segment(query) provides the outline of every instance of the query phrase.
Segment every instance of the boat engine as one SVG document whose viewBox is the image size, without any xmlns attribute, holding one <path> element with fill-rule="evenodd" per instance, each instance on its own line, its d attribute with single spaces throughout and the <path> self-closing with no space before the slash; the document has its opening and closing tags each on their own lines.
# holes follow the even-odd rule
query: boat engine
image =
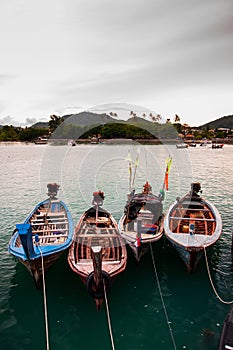
<svg viewBox="0 0 233 350">
<path fill-rule="evenodd" d="M 56 183 L 50 183 L 47 185 L 48 191 L 48 193 L 47 193 L 49 197 L 54 198 L 56 196 L 60 186 Z"/>
</svg>

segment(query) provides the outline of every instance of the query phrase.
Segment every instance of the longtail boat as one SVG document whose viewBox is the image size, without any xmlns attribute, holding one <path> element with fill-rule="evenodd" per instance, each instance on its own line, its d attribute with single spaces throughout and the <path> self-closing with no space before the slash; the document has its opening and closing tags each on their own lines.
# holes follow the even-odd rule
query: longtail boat
<svg viewBox="0 0 233 350">
<path fill-rule="evenodd" d="M 34 279 L 37 288 L 40 288 L 42 280 L 42 274 L 49 270 L 49 269 L 66 249 L 68 249 L 72 242 L 73 232 L 73 223 L 71 215 L 68 208 L 65 203 L 56 197 L 59 186 L 55 183 L 47 184 L 48 192 L 48 198 L 38 204 L 27 217 L 23 223 L 17 224 L 9 243 L 8 249 L 11 254 L 18 259 L 28 270 Z"/>
<path fill-rule="evenodd" d="M 233 307 L 232 307 L 227 316 L 224 322 L 221 335 L 219 346 L 219 350 L 227 350 L 225 349 L 231 350 L 229 349 L 233 350 Z"/>
<path fill-rule="evenodd" d="M 219 149 L 223 148 L 224 144 L 222 144 L 212 143 L 212 149 Z"/>
<path fill-rule="evenodd" d="M 124 240 L 119 233 L 117 223 L 111 213 L 100 207 L 103 205 L 104 195 L 103 191 L 93 192 L 93 206 L 83 213 L 79 220 L 75 229 L 74 239 L 68 254 L 68 262 L 72 270 L 79 275 L 82 281 L 86 286 L 89 293 L 93 298 L 95 302 L 98 311 L 101 307 L 104 299 L 110 291 L 112 278 L 125 270 L 127 261 L 127 252 Z"/>
<path fill-rule="evenodd" d="M 201 190 L 201 186 L 199 182 L 191 184 L 191 190 L 186 195 L 181 198 L 177 198 L 175 202 L 170 207 L 165 215 L 164 222 L 164 232 L 166 237 L 175 248 L 184 262 L 189 272 L 192 272 L 196 267 L 198 262 L 203 254 L 204 250 L 213 245 L 220 238 L 222 231 L 222 222 L 221 217 L 216 207 L 211 203 L 202 197 L 200 196 Z"/>
<path fill-rule="evenodd" d="M 147 180 L 143 187 L 143 192 L 135 194 L 133 190 L 129 195 L 124 209 L 124 213 L 119 221 L 119 229 L 122 236 L 131 249 L 137 261 L 139 261 L 143 255 L 147 252 L 151 243 L 153 243 L 161 238 L 163 234 L 163 195 L 161 194 L 157 196 L 152 193 L 151 185 L 150 185 Z"/>
</svg>

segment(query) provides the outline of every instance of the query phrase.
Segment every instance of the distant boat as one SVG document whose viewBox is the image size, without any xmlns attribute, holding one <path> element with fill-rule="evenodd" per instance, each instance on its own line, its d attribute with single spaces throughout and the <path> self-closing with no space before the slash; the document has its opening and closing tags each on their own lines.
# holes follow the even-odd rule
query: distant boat
<svg viewBox="0 0 233 350">
<path fill-rule="evenodd" d="M 76 146 L 76 144 L 75 140 L 70 140 L 69 142 L 68 140 L 68 145 L 71 146 Z"/>
<path fill-rule="evenodd" d="M 91 139 L 90 143 L 93 144 L 98 144 L 99 142 L 99 138 L 94 136 L 91 138 Z"/>
<path fill-rule="evenodd" d="M 233 307 L 232 307 L 225 320 L 223 326 L 220 340 L 219 349 L 220 350 L 233 350 Z"/>
<path fill-rule="evenodd" d="M 188 146 L 188 144 L 184 143 L 178 143 L 180 144 L 176 144 L 176 148 L 180 149 L 185 148 L 189 147 Z"/>
<path fill-rule="evenodd" d="M 73 229 L 73 224 L 71 215 L 65 203 L 55 197 L 60 186 L 55 183 L 47 184 L 49 198 L 36 205 L 36 206 L 23 223 L 19 224 L 16 224 L 16 228 L 9 243 L 9 252 L 19 260 L 28 270 L 33 277 L 37 288 L 41 287 L 42 276 L 43 272 L 42 267 L 45 273 L 55 262 L 58 258 L 72 243 Z"/>
<path fill-rule="evenodd" d="M 176 202 L 171 205 L 166 214 L 164 220 L 164 233 L 167 238 L 175 248 L 179 254 L 190 272 L 194 270 L 205 249 L 213 245 L 220 238 L 222 230 L 222 222 L 220 214 L 214 205 L 199 195 L 201 188 L 200 183 L 191 183 L 191 191 L 181 198 L 177 198 Z"/>
<path fill-rule="evenodd" d="M 196 147 L 196 143 L 194 142 L 192 142 L 187 145 L 190 147 Z"/>
<path fill-rule="evenodd" d="M 90 208 L 81 216 L 75 229 L 75 233 L 73 242 L 69 250 L 68 258 L 68 262 L 72 270 L 79 275 L 82 281 L 86 286 L 89 293 L 94 299 L 98 310 L 100 309 L 105 297 L 105 290 L 107 295 L 110 290 L 112 278 L 125 270 L 127 261 L 127 252 L 124 240 L 119 233 L 117 223 L 111 213 L 101 207 L 104 199 L 104 193 L 100 191 L 93 193 L 93 206 Z"/>
<path fill-rule="evenodd" d="M 48 142 L 48 137 L 46 136 L 41 136 L 43 137 L 39 137 L 33 142 L 36 144 L 42 145 L 43 144 L 47 144 Z"/>
<path fill-rule="evenodd" d="M 223 148 L 224 144 L 222 144 L 212 143 L 212 149 L 219 149 Z"/>
<path fill-rule="evenodd" d="M 141 193 L 137 193 L 131 192 L 124 209 L 124 213 L 119 222 L 119 229 L 123 238 L 130 247 L 134 254 L 135 258 L 139 261 L 144 254 L 148 251 L 150 243 L 157 241 L 162 237 L 163 233 L 163 196 L 159 195 L 157 196 L 152 193 L 152 189 L 149 183 L 146 182 Z"/>
</svg>

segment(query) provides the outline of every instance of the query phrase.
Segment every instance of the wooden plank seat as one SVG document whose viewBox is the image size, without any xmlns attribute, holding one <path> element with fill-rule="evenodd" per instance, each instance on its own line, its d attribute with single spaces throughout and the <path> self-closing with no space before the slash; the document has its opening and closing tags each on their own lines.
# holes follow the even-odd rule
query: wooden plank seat
<svg viewBox="0 0 233 350">
<path fill-rule="evenodd" d="M 85 236 L 92 237 L 100 237 L 98 238 L 105 237 L 113 237 L 111 236 L 116 237 L 117 235 L 118 234 L 114 235 L 106 234 L 99 233 L 101 234 L 95 233 L 91 233 L 89 234 L 85 234 Z"/>
<path fill-rule="evenodd" d="M 68 231 L 68 228 L 64 228 L 60 229 L 62 228 L 58 228 L 50 229 L 46 228 L 42 230 L 32 230 L 32 234 L 36 234 L 46 232 L 51 232 L 64 231 L 62 232 Z"/>
<path fill-rule="evenodd" d="M 203 205 L 203 203 L 198 201 L 183 201 L 182 204 L 183 207 L 187 206 L 191 205 L 190 204 L 195 206 L 196 205 Z"/>
<path fill-rule="evenodd" d="M 191 208 L 192 213 L 193 211 L 204 212 L 213 212 L 209 209 L 203 208 Z M 191 209 L 188 207 L 178 207 L 174 210 L 183 210 L 188 211 Z"/>
<path fill-rule="evenodd" d="M 97 221 L 95 217 L 87 217 L 86 220 L 87 223 L 92 224 L 97 224 L 95 223 L 99 224 L 110 225 L 111 222 L 109 218 L 105 217 L 99 217 L 98 216 Z"/>
<path fill-rule="evenodd" d="M 53 212 L 54 211 L 49 211 L 45 214 L 48 216 L 57 216 L 64 215 L 65 216 L 66 215 L 65 211 Z"/>
<path fill-rule="evenodd" d="M 213 219 L 201 218 L 185 217 L 170 217 L 170 220 L 180 220 L 195 221 L 205 221 L 214 222 L 217 220 Z"/>
<path fill-rule="evenodd" d="M 56 234 L 52 235 L 39 235 L 39 239 L 42 239 L 47 238 L 45 239 L 49 238 L 53 238 L 58 239 L 56 238 L 66 237 L 64 238 L 68 237 L 68 234 Z"/>
<path fill-rule="evenodd" d="M 116 231 L 116 235 L 117 233 L 116 228 L 108 227 L 101 227 L 97 228 L 90 225 L 84 225 L 86 226 L 82 227 L 79 233 L 81 235 L 89 235 L 87 236 L 94 235 L 92 236 L 101 235 L 113 235 Z"/>
<path fill-rule="evenodd" d="M 47 217 L 45 218 L 60 217 L 64 217 L 65 219 L 66 215 L 65 212 L 46 212 L 48 213 L 44 212 L 46 213 L 40 213 L 35 215 L 35 217 L 39 219 L 42 218 Z"/>
<path fill-rule="evenodd" d="M 37 223 L 39 222 L 34 223 L 36 222 L 31 222 L 31 226 L 35 227 L 40 226 L 48 226 L 57 225 L 61 226 L 62 225 L 66 225 L 67 227 L 68 222 L 66 221 L 64 222 L 50 222 L 46 223 L 42 222 Z"/>
</svg>

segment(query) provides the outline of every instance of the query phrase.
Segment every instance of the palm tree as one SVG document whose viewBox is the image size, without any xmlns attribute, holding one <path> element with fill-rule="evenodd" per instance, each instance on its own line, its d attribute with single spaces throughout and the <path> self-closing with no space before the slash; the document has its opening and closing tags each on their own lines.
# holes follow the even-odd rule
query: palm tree
<svg viewBox="0 0 233 350">
<path fill-rule="evenodd" d="M 174 122 L 176 123 L 180 123 L 180 117 L 176 114 L 175 113 Z"/>
<path fill-rule="evenodd" d="M 160 114 L 156 114 L 156 116 L 154 116 L 151 112 L 149 115 L 150 119 L 151 117 L 152 122 L 159 122 L 157 121 L 161 120 L 161 115 Z"/>
<path fill-rule="evenodd" d="M 48 124 L 49 124 L 49 128 L 52 133 L 64 120 L 64 119 L 58 116 L 53 114 L 53 115 L 50 116 L 50 120 Z"/>
</svg>

